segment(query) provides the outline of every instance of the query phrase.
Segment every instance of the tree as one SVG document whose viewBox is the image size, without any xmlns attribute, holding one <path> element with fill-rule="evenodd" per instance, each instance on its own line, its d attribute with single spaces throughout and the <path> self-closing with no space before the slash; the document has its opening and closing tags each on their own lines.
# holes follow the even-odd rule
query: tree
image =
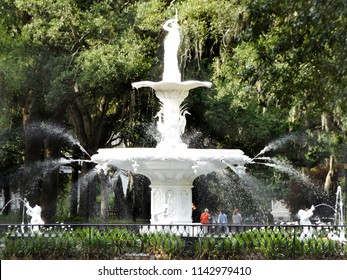
<svg viewBox="0 0 347 280">
<path fill-rule="evenodd" d="M 240 148 L 253 157 L 269 142 L 288 133 L 299 133 L 308 136 L 277 152 L 307 174 L 309 169 L 328 166 L 331 182 L 326 182 L 332 192 L 336 183 L 336 171 L 343 156 L 341 152 L 346 136 L 346 49 L 344 35 L 346 31 L 346 9 L 344 1 L 275 1 L 271 0 L 199 1 L 132 1 L 116 0 L 88 1 L 66 0 L 55 1 L 31 0 L 0 0 L 0 88 L 5 114 L 0 117 L 4 129 L 12 129 L 22 121 L 24 134 L 23 149 L 17 156 L 24 154 L 25 170 L 29 172 L 20 191 L 32 201 L 44 201 L 46 219 L 54 219 L 55 205 L 61 187 L 57 178 L 57 164 L 42 168 L 42 162 L 54 162 L 62 157 L 74 160 L 75 176 L 80 167 L 76 166 L 77 159 L 87 159 L 101 147 L 112 147 L 122 143 L 128 146 L 155 146 L 155 136 L 148 132 L 154 125 L 153 119 L 160 105 L 151 90 L 134 91 L 130 84 L 137 80 L 160 79 L 162 73 L 163 41 L 165 33 L 161 28 L 165 20 L 175 16 L 177 10 L 182 32 L 180 66 L 183 79 L 212 80 L 213 89 L 195 89 L 188 97 L 186 107 L 191 114 L 187 119 L 188 132 L 184 135 L 191 147 L 228 148 Z M 100 183 L 92 179 L 81 185 L 80 215 L 89 218 L 95 214 L 97 193 L 95 185 Z M 267 171 L 269 188 L 273 181 L 280 186 L 278 173 Z M 89 163 L 82 166 L 82 175 L 90 174 L 95 165 Z M 76 196 L 72 197 L 71 213 L 77 215 Z M 30 174 L 35 166 L 40 175 L 35 182 Z M 13 148 L 8 145 L 4 154 L 6 158 Z M 8 166 L 5 158 L 1 164 Z M 71 193 L 75 193 L 76 182 Z"/>
<path fill-rule="evenodd" d="M 27 136 L 25 140 L 26 147 L 25 158 L 27 169 L 40 161 L 57 159 L 61 156 L 62 144 L 55 142 L 57 135 L 51 135 L 40 123 L 72 128 L 83 147 L 92 155 L 101 146 L 111 142 L 112 136 L 123 130 L 122 139 L 131 146 L 138 140 L 126 131 L 136 123 L 135 114 L 135 100 L 127 98 L 134 95 L 131 89 L 131 80 L 147 71 L 150 65 L 147 57 L 152 49 L 150 41 L 135 32 L 132 24 L 134 9 L 127 1 L 107 1 L 83 3 L 67 0 L 53 2 L 41 1 L 18 1 L 13 4 L 2 3 L 6 10 L 11 9 L 12 21 L 6 23 L 7 32 L 16 31 L 13 35 L 15 42 L 23 42 L 22 55 L 27 55 L 23 60 L 30 61 L 23 70 L 23 83 L 20 96 L 24 109 L 23 122 Z M 52 205 L 56 205 L 57 191 L 57 169 L 52 167 L 51 172 L 45 174 L 38 182 L 32 183 L 29 177 L 25 184 L 27 191 L 21 192 L 32 202 L 38 202 L 40 196 L 44 206 L 44 216 L 54 218 L 54 209 L 49 213 L 45 212 Z M 86 196 L 88 206 L 95 204 L 95 191 L 93 196 Z M 81 213 L 86 212 L 85 208 L 83 199 L 80 206 Z M 127 123 L 116 122 L 127 118 Z M 82 191 L 82 198 L 84 189 L 93 188 L 86 186 Z M 92 166 L 83 171 L 87 173 Z M 38 130 L 34 138 L 34 130 Z"/>
<path fill-rule="evenodd" d="M 254 81 L 255 88 L 266 106 L 275 102 L 281 108 L 289 108 L 289 119 L 292 128 L 303 126 L 312 134 L 317 134 L 317 141 L 312 145 L 316 146 L 324 139 L 328 140 L 324 144 L 330 154 L 325 158 L 320 158 L 319 161 L 325 161 L 329 168 L 325 184 L 327 189 L 336 190 L 337 183 L 335 174 L 338 163 L 344 156 L 336 152 L 336 147 L 341 145 L 346 132 L 344 118 L 341 119 L 341 113 L 346 111 L 346 98 L 344 91 L 346 84 L 346 66 L 343 62 L 346 58 L 346 46 L 341 32 L 345 32 L 346 24 L 345 16 L 347 11 L 344 1 L 325 2 L 309 1 L 298 1 L 294 2 L 286 1 L 279 2 L 273 1 L 260 1 L 249 6 L 251 25 L 248 42 L 252 42 L 259 62 L 252 67 L 247 80 Z M 306 145 L 308 150 L 315 149 L 310 145 Z M 317 160 L 316 165 L 321 164 Z"/>
</svg>

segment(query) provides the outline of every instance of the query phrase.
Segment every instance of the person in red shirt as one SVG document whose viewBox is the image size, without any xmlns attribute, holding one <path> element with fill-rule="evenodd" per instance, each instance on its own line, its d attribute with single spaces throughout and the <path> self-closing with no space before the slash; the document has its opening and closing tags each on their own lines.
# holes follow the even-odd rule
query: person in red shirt
<svg viewBox="0 0 347 280">
<path fill-rule="evenodd" d="M 210 217 L 209 210 L 206 208 L 203 213 L 202 213 L 200 217 L 200 221 L 202 224 L 208 224 L 210 221 Z M 207 234 L 208 232 L 208 226 L 206 225 L 204 227 L 203 225 L 203 230 L 204 234 Z"/>
</svg>

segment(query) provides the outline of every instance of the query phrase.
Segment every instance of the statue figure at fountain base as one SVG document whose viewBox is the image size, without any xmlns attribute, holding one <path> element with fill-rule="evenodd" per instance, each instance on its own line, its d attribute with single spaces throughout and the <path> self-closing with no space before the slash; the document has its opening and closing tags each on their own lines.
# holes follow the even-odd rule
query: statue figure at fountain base
<svg viewBox="0 0 347 280">
<path fill-rule="evenodd" d="M 28 201 L 26 201 L 25 206 L 27 209 L 26 213 L 31 217 L 30 225 L 34 225 L 31 227 L 31 231 L 34 233 L 39 233 L 39 225 L 43 225 L 44 223 L 44 222 L 41 217 L 41 207 L 37 205 L 34 206 L 36 207 L 31 207 Z"/>
<path fill-rule="evenodd" d="M 310 209 L 306 208 L 304 209 L 300 209 L 297 214 L 297 216 L 300 220 L 300 225 L 305 225 L 307 226 L 303 227 L 303 231 L 300 236 L 300 239 L 301 241 L 305 239 L 306 238 L 312 238 L 313 236 L 312 229 L 310 229 L 309 225 L 311 225 L 311 223 L 310 219 L 313 215 L 313 211 L 315 210 L 315 207 L 312 205 Z"/>
</svg>

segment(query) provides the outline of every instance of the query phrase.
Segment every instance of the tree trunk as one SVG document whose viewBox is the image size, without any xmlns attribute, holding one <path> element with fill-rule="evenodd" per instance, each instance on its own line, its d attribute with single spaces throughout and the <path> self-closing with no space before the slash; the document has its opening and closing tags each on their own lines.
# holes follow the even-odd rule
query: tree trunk
<svg viewBox="0 0 347 280">
<path fill-rule="evenodd" d="M 97 176 L 95 176 L 94 172 L 90 172 L 94 168 L 94 164 L 93 166 L 89 164 L 85 164 L 82 168 L 82 174 L 85 174 L 82 180 L 80 180 L 80 197 L 79 212 L 79 216 L 80 216 L 87 220 L 96 216 L 96 198 L 97 194 L 96 190 L 97 180 Z"/>
<path fill-rule="evenodd" d="M 325 180 L 324 187 L 325 191 L 329 193 L 333 193 L 335 188 L 336 176 L 335 159 L 335 158 L 332 154 L 330 157 L 329 166 L 329 170 Z"/>
<path fill-rule="evenodd" d="M 11 188 L 9 183 L 8 180 L 5 180 L 4 185 L 4 205 L 6 205 L 11 199 Z M 11 212 L 11 203 L 9 203 L 9 205 L 4 208 L 2 213 L 7 215 L 8 214 Z"/>
<path fill-rule="evenodd" d="M 328 132 L 332 130 L 332 129 L 331 125 L 332 127 L 330 116 L 331 115 L 327 112 L 323 112 L 321 116 L 321 122 L 322 130 Z"/>
<path fill-rule="evenodd" d="M 71 182 L 71 187 L 70 206 L 70 218 L 74 218 L 77 216 L 78 210 L 78 202 L 79 182 L 79 174 L 80 166 L 74 165 L 73 166 Z"/>
<path fill-rule="evenodd" d="M 77 131 L 78 138 L 89 154 L 95 154 L 99 146 L 100 136 L 102 132 L 102 125 L 105 118 L 108 106 L 108 102 L 104 101 L 100 107 L 100 111 L 95 115 L 93 119 L 90 116 L 90 111 L 83 109 L 83 106 L 77 103 L 71 104 L 69 112 L 71 120 L 75 127 L 74 131 Z M 95 216 L 96 212 L 96 199 L 97 195 L 96 190 L 96 184 L 98 180 L 95 175 L 95 172 L 90 172 L 94 168 L 94 164 L 84 164 L 81 172 L 83 175 L 84 179 L 80 181 L 80 193 L 78 214 L 87 220 L 90 218 Z"/>
<path fill-rule="evenodd" d="M 51 223 L 55 222 L 56 211 L 57 207 L 58 192 L 59 186 L 59 175 L 60 165 L 58 161 L 60 156 L 61 144 L 60 140 L 53 135 L 48 135 L 45 142 L 45 149 L 46 153 L 45 162 L 44 168 L 46 168 L 42 184 L 42 191 L 40 200 L 40 204 L 42 208 L 42 217 L 44 221 Z"/>
<path fill-rule="evenodd" d="M 108 217 L 108 190 L 108 180 L 107 176 L 102 173 L 100 175 L 100 182 L 101 180 L 100 189 L 100 214 L 101 218 L 103 221 L 107 221 Z"/>
<path fill-rule="evenodd" d="M 38 101 L 39 98 L 32 93 L 34 92 L 29 92 L 23 111 L 23 122 L 25 142 L 24 155 L 23 185 L 21 189 L 21 194 L 22 198 L 27 198 L 30 204 L 39 204 L 40 191 L 41 187 L 42 169 L 40 165 L 43 158 L 43 148 L 44 146 L 42 133 L 40 132 L 37 120 L 40 113 L 41 104 Z"/>
</svg>

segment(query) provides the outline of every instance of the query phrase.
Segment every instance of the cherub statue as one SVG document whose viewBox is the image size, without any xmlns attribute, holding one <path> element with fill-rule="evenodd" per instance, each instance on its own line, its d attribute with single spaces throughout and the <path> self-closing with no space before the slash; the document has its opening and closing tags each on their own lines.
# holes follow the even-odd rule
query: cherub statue
<svg viewBox="0 0 347 280">
<path fill-rule="evenodd" d="M 43 225 L 44 223 L 44 222 L 41 217 L 41 207 L 37 205 L 34 206 L 36 207 L 32 207 L 30 206 L 28 201 L 26 201 L 25 206 L 27 209 L 26 213 L 31 217 L 30 225 L 33 225 L 32 229 L 31 227 L 32 232 L 38 233 L 39 231 L 39 225 Z"/>
<path fill-rule="evenodd" d="M 310 209 L 309 208 L 301 209 L 298 211 L 297 216 L 300 220 L 300 225 L 305 225 L 303 228 L 303 230 L 300 236 L 300 240 L 302 240 L 306 238 L 312 238 L 313 236 L 312 229 L 308 226 L 312 224 L 311 223 L 310 219 L 313 215 L 313 211 L 315 210 L 315 207 L 312 205 Z"/>
</svg>

